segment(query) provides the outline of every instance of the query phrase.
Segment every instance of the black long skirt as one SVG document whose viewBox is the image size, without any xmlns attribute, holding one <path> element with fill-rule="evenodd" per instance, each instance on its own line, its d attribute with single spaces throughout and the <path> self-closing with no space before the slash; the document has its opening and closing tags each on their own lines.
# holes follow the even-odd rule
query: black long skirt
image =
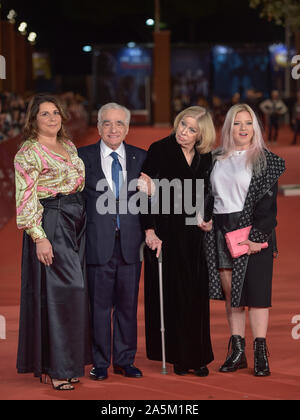
<svg viewBox="0 0 300 420">
<path fill-rule="evenodd" d="M 85 268 L 85 237 L 86 217 L 83 199 L 80 193 L 68 195 L 60 195 L 40 201 L 44 208 L 42 225 L 53 248 L 54 257 L 52 266 L 47 267 L 38 261 L 36 254 L 36 246 L 30 237 L 24 231 L 22 261 L 22 276 L 19 339 L 17 362 L 17 369 L 19 373 L 33 373 L 38 377 L 45 373 L 53 378 L 62 379 L 84 376 L 84 366 L 91 363 L 88 301 Z"/>
<path fill-rule="evenodd" d="M 173 364 L 178 364 L 181 368 L 190 369 L 197 369 L 210 363 L 214 358 L 211 344 L 210 331 L 210 322 L 208 288 L 208 276 L 206 262 L 203 249 L 203 234 L 197 226 L 187 227 L 178 234 L 176 229 L 169 229 L 168 238 L 163 238 L 163 261 L 164 313 L 165 331 L 166 361 Z M 154 252 L 146 248 L 145 253 L 145 324 L 147 357 L 151 360 L 162 360 L 159 296 L 158 265 Z"/>
</svg>

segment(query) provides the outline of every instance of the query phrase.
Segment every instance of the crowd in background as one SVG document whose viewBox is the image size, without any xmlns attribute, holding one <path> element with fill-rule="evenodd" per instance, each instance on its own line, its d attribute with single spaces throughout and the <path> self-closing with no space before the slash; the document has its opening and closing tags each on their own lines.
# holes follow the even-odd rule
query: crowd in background
<svg viewBox="0 0 300 420">
<path fill-rule="evenodd" d="M 0 141 L 6 140 L 10 138 L 15 137 L 20 133 L 24 124 L 25 118 L 26 107 L 26 103 L 23 97 L 10 92 L 5 92 L 0 94 Z"/>
<path fill-rule="evenodd" d="M 182 95 L 175 95 L 173 102 L 173 107 L 174 115 L 177 115 L 181 110 L 193 105 L 199 105 L 211 109 L 216 126 L 219 127 L 223 125 L 224 119 L 227 112 L 231 106 L 240 103 L 245 103 L 252 107 L 262 122 L 263 123 L 266 119 L 266 115 L 263 111 L 260 105 L 266 100 L 262 92 L 251 88 L 246 91 L 244 99 L 237 91 L 229 100 L 225 100 L 216 95 L 212 95 L 211 99 L 203 95 L 199 95 L 195 98 L 187 94 L 186 92 Z M 289 112 L 290 104 L 294 103 L 292 98 L 284 101 L 285 102 Z M 272 92 L 270 96 L 271 99 Z"/>
<path fill-rule="evenodd" d="M 25 115 L 28 104 L 32 94 L 28 94 L 23 96 L 10 92 L 0 93 L 0 142 L 13 138 L 21 134 L 25 121 Z M 86 107 L 86 103 L 85 98 L 73 92 L 67 92 L 62 94 L 58 95 L 69 115 L 70 120 L 83 119 L 88 122 L 89 116 Z"/>
<path fill-rule="evenodd" d="M 70 92 L 66 92 L 59 95 L 59 98 L 64 107 L 67 111 L 69 115 L 70 120 L 83 119 L 87 122 L 89 121 L 88 104 L 86 99 L 80 95 L 80 94 L 69 91 Z"/>
<path fill-rule="evenodd" d="M 255 89 L 248 89 L 245 94 L 245 98 L 241 98 L 240 92 L 235 93 L 229 100 L 224 100 L 214 94 L 211 98 L 203 95 L 194 96 L 185 91 L 182 95 L 178 91 L 174 97 L 172 103 L 172 109 L 174 118 L 181 110 L 193 105 L 203 106 L 211 110 L 216 128 L 222 127 L 228 109 L 233 105 L 242 102 L 247 103 L 256 113 L 262 123 L 264 129 L 268 129 L 268 140 L 276 142 L 279 128 L 282 123 L 289 122 L 292 131 L 299 131 L 299 119 L 297 110 L 299 106 L 296 98 L 281 99 L 278 91 L 274 90 L 270 93 L 270 98 L 265 98 L 262 92 Z M 0 93 L 0 142 L 18 136 L 22 131 L 25 120 L 25 113 L 31 94 L 29 94 L 23 97 L 11 92 Z M 73 92 L 66 92 L 58 95 L 65 108 L 69 112 L 70 120 L 83 119 L 87 122 L 91 122 L 93 114 L 89 115 L 89 105 L 86 99 L 80 95 Z M 272 127 L 274 129 L 274 133 L 271 138 Z"/>
<path fill-rule="evenodd" d="M 289 124 L 291 129 L 294 133 L 294 138 L 291 144 L 296 144 L 296 137 L 300 130 L 300 116 L 299 112 L 300 100 L 300 91 L 296 97 L 282 98 L 278 90 L 273 89 L 267 99 L 261 91 L 251 88 L 246 91 L 244 97 L 241 97 L 240 93 L 236 92 L 229 100 L 224 100 L 216 95 L 212 95 L 211 99 L 203 95 L 199 95 L 195 97 L 194 92 L 189 93 L 185 90 L 181 95 L 178 91 L 174 97 L 172 105 L 173 109 L 173 119 L 181 111 L 186 108 L 193 105 L 203 106 L 211 110 L 215 126 L 219 128 L 223 126 L 226 114 L 233 105 L 240 103 L 246 103 L 254 110 L 262 127 L 267 133 L 267 138 L 269 142 L 277 142 L 279 128 L 283 124 Z"/>
</svg>

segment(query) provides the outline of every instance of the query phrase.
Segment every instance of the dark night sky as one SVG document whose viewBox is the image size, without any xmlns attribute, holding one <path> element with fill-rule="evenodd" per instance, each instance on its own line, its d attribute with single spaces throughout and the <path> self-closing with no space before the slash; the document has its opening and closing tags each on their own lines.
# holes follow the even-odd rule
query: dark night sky
<svg viewBox="0 0 300 420">
<path fill-rule="evenodd" d="M 82 46 L 88 44 L 102 44 L 125 43 L 132 41 L 139 43 L 152 42 L 152 29 L 145 26 L 145 18 L 154 17 L 154 0 L 116 0 L 112 1 L 94 0 L 50 0 L 45 2 L 29 0 L 2 0 L 2 19 L 4 19 L 9 9 L 14 8 L 18 14 L 16 25 L 24 20 L 29 23 L 29 30 L 37 32 L 38 38 L 36 48 L 49 51 L 55 64 L 66 70 L 71 66 L 75 66 L 79 69 L 90 65 L 90 58 L 80 51 Z M 180 42 L 192 44 L 205 43 L 270 43 L 284 40 L 284 29 L 259 17 L 259 12 L 249 8 L 249 0 L 161 0 L 161 19 L 167 29 L 171 30 L 173 44 Z"/>
</svg>

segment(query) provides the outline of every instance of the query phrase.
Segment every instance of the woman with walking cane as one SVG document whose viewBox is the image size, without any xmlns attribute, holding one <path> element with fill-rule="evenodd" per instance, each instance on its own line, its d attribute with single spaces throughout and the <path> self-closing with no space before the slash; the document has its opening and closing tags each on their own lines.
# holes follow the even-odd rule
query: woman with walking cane
<svg viewBox="0 0 300 420">
<path fill-rule="evenodd" d="M 173 134 L 152 144 L 149 149 L 140 180 L 150 189 L 154 180 L 159 181 L 163 180 L 181 182 L 181 195 L 176 193 L 176 188 L 170 190 L 170 212 L 160 211 L 141 216 L 146 233 L 146 243 L 153 252 L 149 250 L 145 253 L 145 318 L 147 357 L 151 360 L 162 360 L 159 299 L 159 286 L 157 278 L 157 258 L 163 245 L 163 262 L 162 266 L 166 361 L 174 365 L 174 372 L 178 375 L 186 375 L 191 371 L 198 376 L 207 376 L 209 372 L 207 366 L 213 359 L 210 335 L 208 286 L 208 277 L 203 245 L 204 232 L 212 229 L 212 222 L 199 221 L 198 224 L 188 224 L 187 220 L 191 215 L 186 213 L 183 197 L 195 204 L 196 196 L 196 180 L 204 179 L 204 192 L 207 197 L 212 161 L 211 150 L 215 140 L 215 131 L 211 117 L 206 108 L 195 106 L 184 110 L 175 118 Z M 162 190 L 161 185 L 156 192 L 153 201 L 162 202 Z M 192 187 L 189 192 L 185 187 L 185 180 L 190 180 Z M 181 204 L 182 211 L 178 212 L 177 204 Z"/>
</svg>

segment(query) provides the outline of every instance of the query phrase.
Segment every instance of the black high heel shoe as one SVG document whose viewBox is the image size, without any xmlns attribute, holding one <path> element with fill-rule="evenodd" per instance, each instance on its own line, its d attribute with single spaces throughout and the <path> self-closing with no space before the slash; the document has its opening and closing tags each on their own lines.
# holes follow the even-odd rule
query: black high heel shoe
<svg viewBox="0 0 300 420">
<path fill-rule="evenodd" d="M 54 390 L 65 391 L 73 390 L 75 389 L 73 385 L 71 385 L 71 383 L 68 378 L 67 381 L 68 382 L 63 382 L 59 384 L 55 385 L 53 381 L 59 381 L 60 383 L 60 380 L 51 378 L 50 376 L 45 374 L 44 377 L 44 382 L 43 380 L 43 376 L 40 377 L 40 382 L 43 383 L 47 384 L 47 377 L 49 376 L 52 386 Z"/>
<path fill-rule="evenodd" d="M 80 383 L 80 380 L 77 378 L 68 378 L 67 381 L 72 384 L 75 384 Z"/>
</svg>

